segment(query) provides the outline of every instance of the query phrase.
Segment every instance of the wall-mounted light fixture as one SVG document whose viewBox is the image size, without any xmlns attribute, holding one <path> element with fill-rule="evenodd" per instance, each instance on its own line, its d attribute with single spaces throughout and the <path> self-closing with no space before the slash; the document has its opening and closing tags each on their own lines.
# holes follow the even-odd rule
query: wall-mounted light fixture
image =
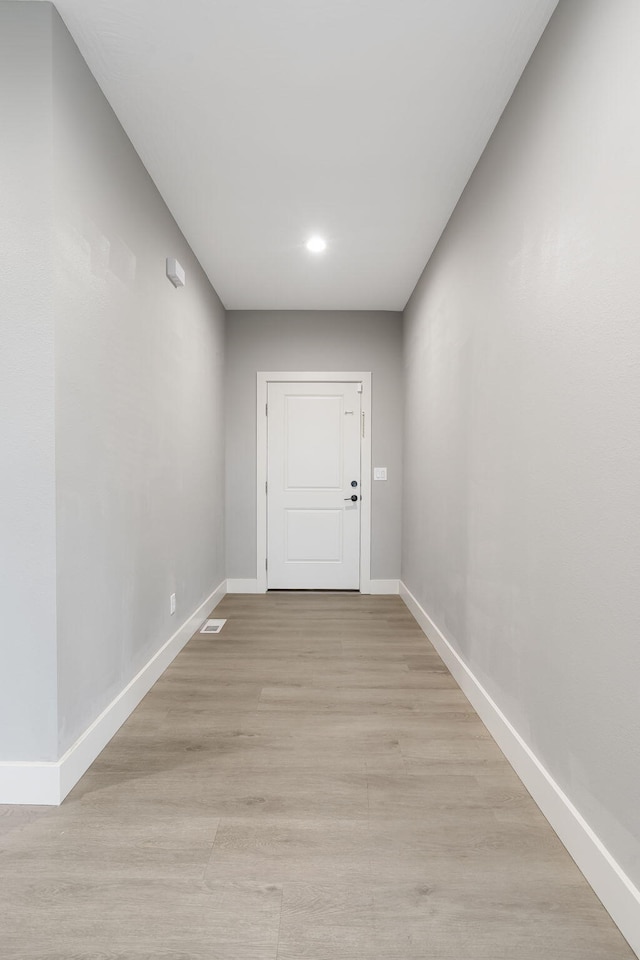
<svg viewBox="0 0 640 960">
<path fill-rule="evenodd" d="M 180 264 L 175 258 L 166 258 L 166 274 L 168 278 L 176 288 L 185 286 L 185 281 L 186 277 L 184 268 Z"/>
</svg>

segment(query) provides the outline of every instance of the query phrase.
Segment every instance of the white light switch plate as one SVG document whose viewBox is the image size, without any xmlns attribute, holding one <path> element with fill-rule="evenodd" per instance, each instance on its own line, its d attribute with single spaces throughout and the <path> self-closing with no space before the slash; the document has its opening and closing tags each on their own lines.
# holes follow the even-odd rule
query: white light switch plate
<svg viewBox="0 0 640 960">
<path fill-rule="evenodd" d="M 374 467 L 374 481 L 387 481 L 387 467 Z"/>
</svg>

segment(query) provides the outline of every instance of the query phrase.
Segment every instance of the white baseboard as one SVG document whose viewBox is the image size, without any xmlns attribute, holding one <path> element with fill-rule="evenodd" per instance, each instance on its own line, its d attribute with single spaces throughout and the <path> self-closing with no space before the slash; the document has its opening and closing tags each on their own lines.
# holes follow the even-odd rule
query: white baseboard
<svg viewBox="0 0 640 960">
<path fill-rule="evenodd" d="M 0 763 L 0 804 L 21 804 L 38 805 L 42 804 L 57 805 L 60 801 L 60 772 L 59 763 L 55 762 L 4 761 Z"/>
<path fill-rule="evenodd" d="M 0 762 L 0 804 L 58 805 L 78 781 L 195 632 L 206 617 L 226 594 L 226 583 L 222 582 L 159 650 L 84 732 L 57 762 Z"/>
<path fill-rule="evenodd" d="M 370 593 L 373 595 L 397 595 L 399 592 L 399 580 L 395 579 L 377 580 L 370 580 Z"/>
<path fill-rule="evenodd" d="M 237 593 L 252 594 L 263 593 L 264 591 L 260 589 L 258 579 L 227 579 L 227 593 Z"/>
<path fill-rule="evenodd" d="M 634 951 L 640 956 L 640 893 L 582 816 L 476 678 L 472 672 L 406 586 L 401 580 L 399 586 L 400 595 L 420 626 L 439 654 L 521 780 Z"/>
</svg>

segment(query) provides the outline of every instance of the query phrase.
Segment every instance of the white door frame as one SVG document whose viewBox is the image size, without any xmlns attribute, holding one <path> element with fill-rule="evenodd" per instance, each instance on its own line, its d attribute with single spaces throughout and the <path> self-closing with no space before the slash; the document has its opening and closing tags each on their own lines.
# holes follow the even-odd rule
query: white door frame
<svg viewBox="0 0 640 960">
<path fill-rule="evenodd" d="M 362 495 L 360 521 L 360 593 L 371 594 L 370 563 L 371 539 L 371 372 L 259 372 L 257 376 L 257 564 L 257 593 L 267 593 L 266 559 L 267 555 L 267 498 L 266 493 L 267 471 L 267 421 L 266 410 L 269 382 L 361 382 L 363 386 L 362 400 L 363 428 L 361 432 L 361 491 Z"/>
</svg>

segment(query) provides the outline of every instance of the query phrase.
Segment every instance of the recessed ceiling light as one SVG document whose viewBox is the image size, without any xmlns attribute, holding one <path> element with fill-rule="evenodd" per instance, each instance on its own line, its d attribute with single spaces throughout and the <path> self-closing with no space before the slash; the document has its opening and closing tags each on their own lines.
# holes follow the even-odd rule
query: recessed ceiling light
<svg viewBox="0 0 640 960">
<path fill-rule="evenodd" d="M 313 236 L 307 241 L 306 246 L 309 251 L 314 253 L 318 253 L 323 252 L 326 248 L 326 243 L 324 239 L 318 236 Z"/>
</svg>

